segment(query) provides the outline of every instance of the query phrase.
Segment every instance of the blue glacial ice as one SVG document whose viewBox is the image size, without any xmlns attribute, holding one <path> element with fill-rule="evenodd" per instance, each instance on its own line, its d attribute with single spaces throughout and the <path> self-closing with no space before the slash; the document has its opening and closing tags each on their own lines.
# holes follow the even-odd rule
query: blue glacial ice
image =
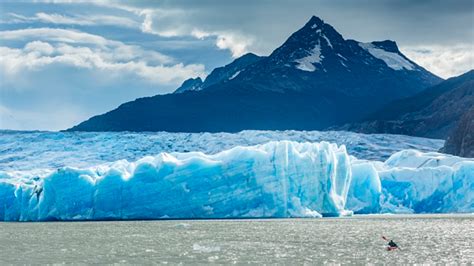
<svg viewBox="0 0 474 266">
<path fill-rule="evenodd" d="M 240 146 L 210 155 L 199 152 L 175 153 L 161 153 L 156 156 L 147 156 L 135 162 L 123 160 L 88 168 L 63 167 L 56 170 L 0 171 L 0 220 L 17 221 L 62 220 L 147 219 L 182 218 L 302 217 L 314 217 L 344 215 L 352 213 L 414 213 L 437 212 L 474 212 L 474 160 L 431 152 L 425 153 L 414 150 L 405 150 L 394 154 L 384 162 L 363 160 L 348 155 L 344 145 L 340 146 L 326 142 L 314 143 L 302 143 L 287 141 L 275 141 L 253 146 Z"/>
<path fill-rule="evenodd" d="M 236 133 L 181 133 L 159 132 L 35 132 L 25 132 L 0 130 L 0 170 L 8 171 L 13 170 L 32 170 L 42 168 L 58 168 L 67 166 L 81 168 L 122 160 L 135 161 L 145 156 L 158 154 L 162 152 L 180 152 L 199 151 L 208 154 L 213 154 L 239 146 L 251 146 L 272 141 L 287 140 L 301 142 L 319 142 L 323 141 L 345 145 L 349 154 L 360 159 L 379 160 L 385 160 L 394 153 L 406 149 L 414 149 L 422 151 L 438 151 L 444 144 L 444 140 L 431 139 L 409 136 L 385 134 L 364 134 L 341 131 L 267 131 L 249 130 Z"/>
</svg>

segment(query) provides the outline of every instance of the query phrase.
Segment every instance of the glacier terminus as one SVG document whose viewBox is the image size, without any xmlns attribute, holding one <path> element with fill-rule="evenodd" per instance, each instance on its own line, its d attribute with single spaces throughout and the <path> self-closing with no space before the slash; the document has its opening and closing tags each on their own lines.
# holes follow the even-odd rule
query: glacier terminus
<svg viewBox="0 0 474 266">
<path fill-rule="evenodd" d="M 238 146 L 212 154 L 194 151 L 186 152 L 162 152 L 155 156 L 147 156 L 132 162 L 124 160 L 84 168 L 70 167 L 24 171 L 0 171 L 0 220 L 11 221 L 94 220 L 229 218 L 270 218 L 340 216 L 355 214 L 384 213 L 429 213 L 474 212 L 474 160 L 432 152 L 422 152 L 415 150 L 403 150 L 395 153 L 384 161 L 358 159 L 348 153 L 345 146 L 327 142 L 299 142 L 281 140 L 250 146 Z"/>
</svg>

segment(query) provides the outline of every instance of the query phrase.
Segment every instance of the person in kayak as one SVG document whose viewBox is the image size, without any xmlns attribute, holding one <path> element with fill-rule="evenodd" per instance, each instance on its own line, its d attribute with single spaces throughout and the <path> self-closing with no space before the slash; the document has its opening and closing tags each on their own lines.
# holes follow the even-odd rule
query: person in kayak
<svg viewBox="0 0 474 266">
<path fill-rule="evenodd" d="M 392 248 L 398 248 L 398 245 L 392 240 L 391 239 L 388 243 L 388 246 Z"/>
<path fill-rule="evenodd" d="M 392 240 L 387 239 L 385 236 L 382 236 L 382 238 L 386 241 L 388 241 L 387 246 L 388 244 L 387 250 L 391 250 L 399 248 L 397 244 Z"/>
</svg>

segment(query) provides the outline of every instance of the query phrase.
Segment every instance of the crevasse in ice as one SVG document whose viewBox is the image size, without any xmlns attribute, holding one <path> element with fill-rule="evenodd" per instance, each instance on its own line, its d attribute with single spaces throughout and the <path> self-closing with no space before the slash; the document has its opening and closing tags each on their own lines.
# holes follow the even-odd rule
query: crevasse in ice
<svg viewBox="0 0 474 266">
<path fill-rule="evenodd" d="M 286 141 L 278 141 L 255 146 L 237 147 L 212 155 L 199 152 L 162 154 L 145 157 L 135 162 L 120 161 L 87 169 L 61 168 L 54 171 L 48 170 L 0 172 L 0 220 L 36 221 L 41 220 L 93 220 L 116 219 L 203 218 L 284 217 L 310 217 L 331 216 L 351 213 L 448 212 L 474 212 L 474 161 L 467 159 L 435 153 L 422 153 L 411 149 L 396 153 L 384 162 L 358 160 L 348 155 L 344 146 L 324 142 L 318 143 L 301 143 Z"/>
</svg>

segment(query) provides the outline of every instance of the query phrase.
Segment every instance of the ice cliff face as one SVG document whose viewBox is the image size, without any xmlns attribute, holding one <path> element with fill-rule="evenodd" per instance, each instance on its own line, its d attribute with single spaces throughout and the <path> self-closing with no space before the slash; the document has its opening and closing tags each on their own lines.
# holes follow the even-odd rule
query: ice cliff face
<svg viewBox="0 0 474 266">
<path fill-rule="evenodd" d="M 338 215 L 350 213 L 409 212 L 474 212 L 474 161 L 435 153 L 422 153 L 411 150 L 396 153 L 385 162 L 362 161 L 349 157 L 344 146 L 326 143 L 302 143 L 281 141 L 246 147 L 237 147 L 212 155 L 199 152 L 179 153 L 162 153 L 155 157 L 149 156 L 135 162 L 120 161 L 87 169 L 61 168 L 56 171 L 0 172 L 0 220 L 17 221 L 60 220 L 147 219 L 174 218 L 298 217 L 313 217 Z"/>
<path fill-rule="evenodd" d="M 474 160 L 442 154 L 434 152 L 424 153 L 414 150 L 405 150 L 396 153 L 383 163 L 379 162 L 361 161 L 356 160 L 352 162 L 352 181 L 347 201 L 346 208 L 358 213 L 435 213 L 458 212 L 474 212 Z"/>
</svg>

